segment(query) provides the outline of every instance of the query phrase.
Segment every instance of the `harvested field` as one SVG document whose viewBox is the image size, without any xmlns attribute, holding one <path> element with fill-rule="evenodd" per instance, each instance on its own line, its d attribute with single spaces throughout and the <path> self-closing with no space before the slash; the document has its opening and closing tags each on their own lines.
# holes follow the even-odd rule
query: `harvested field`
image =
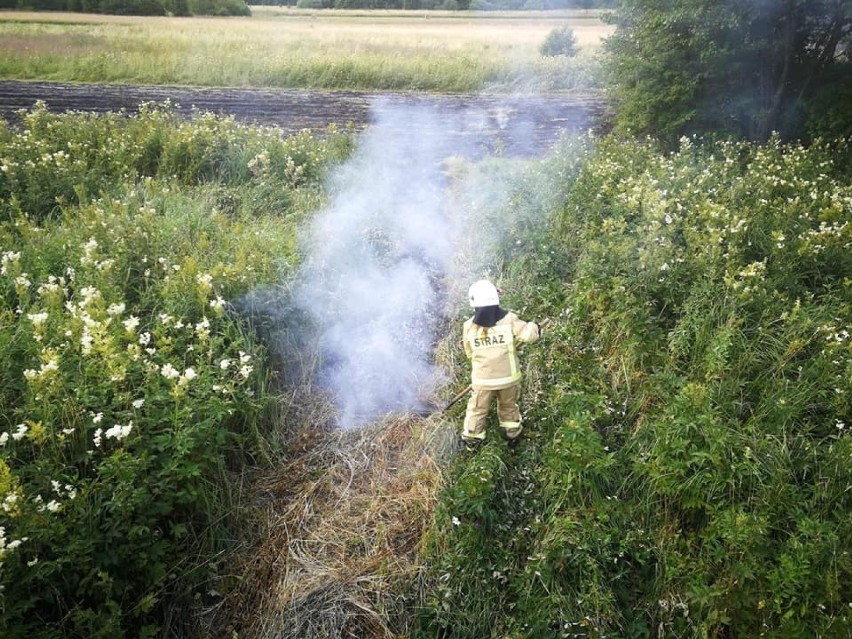
<svg viewBox="0 0 852 639">
<path fill-rule="evenodd" d="M 460 143 L 459 147 L 474 148 L 483 153 L 501 152 L 516 155 L 537 155 L 543 152 L 563 133 L 601 127 L 606 104 L 599 95 L 525 95 L 507 96 L 476 94 L 439 95 L 391 93 L 332 92 L 256 89 L 222 89 L 4 81 L 0 85 L 0 116 L 14 121 L 16 110 L 30 108 L 38 101 L 44 101 L 50 110 L 61 112 L 72 110 L 97 112 L 122 111 L 134 112 L 141 103 L 170 101 L 188 116 L 194 109 L 233 116 L 240 121 L 277 126 L 289 134 L 306 129 L 320 134 L 332 125 L 359 130 L 370 124 L 377 104 L 433 108 L 452 117 L 446 118 L 449 124 L 464 122 L 464 128 L 442 133 Z M 424 133 L 413 121 L 411 128 L 399 133 L 415 137 Z"/>
</svg>

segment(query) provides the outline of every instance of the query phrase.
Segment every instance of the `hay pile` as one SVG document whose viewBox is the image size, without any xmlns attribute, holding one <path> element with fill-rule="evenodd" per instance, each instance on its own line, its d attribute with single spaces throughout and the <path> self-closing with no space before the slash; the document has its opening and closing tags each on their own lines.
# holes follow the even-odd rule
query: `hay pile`
<svg viewBox="0 0 852 639">
<path fill-rule="evenodd" d="M 408 415 L 390 417 L 364 429 L 307 434 L 290 449 L 303 452 L 282 468 L 257 483 L 255 506 L 263 511 L 257 546 L 241 556 L 242 587 L 213 614 L 215 635 L 262 639 L 395 638 L 406 635 L 411 621 L 411 600 L 418 569 L 417 552 L 423 534 L 429 522 L 444 468 L 455 447 L 454 425 L 436 418 L 426 419 Z"/>
</svg>

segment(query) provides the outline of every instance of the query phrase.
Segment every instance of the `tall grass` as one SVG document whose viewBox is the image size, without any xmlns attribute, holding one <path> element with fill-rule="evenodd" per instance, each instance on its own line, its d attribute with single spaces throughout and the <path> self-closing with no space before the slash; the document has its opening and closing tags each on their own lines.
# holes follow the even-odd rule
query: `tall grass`
<svg viewBox="0 0 852 639">
<path fill-rule="evenodd" d="M 91 20 L 91 15 L 63 21 L 43 14 L 0 14 L 0 77 L 12 79 L 219 86 L 465 92 L 487 88 L 513 89 L 520 85 L 596 88 L 593 53 L 607 28 L 597 19 L 576 20 L 586 51 L 578 60 L 548 60 L 545 69 L 537 49 L 552 28 L 566 21 L 542 16 L 533 19 L 384 14 L 378 17 L 332 12 L 277 14 L 270 12 L 254 18 L 238 19 L 197 18 L 177 19 L 128 18 Z"/>
</svg>

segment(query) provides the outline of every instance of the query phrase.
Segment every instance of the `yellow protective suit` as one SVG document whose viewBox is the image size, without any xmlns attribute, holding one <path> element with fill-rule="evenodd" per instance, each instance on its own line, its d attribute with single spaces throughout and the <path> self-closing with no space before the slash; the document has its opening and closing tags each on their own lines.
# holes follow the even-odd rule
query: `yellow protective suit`
<svg viewBox="0 0 852 639">
<path fill-rule="evenodd" d="M 493 399 L 497 398 L 499 423 L 510 440 L 520 435 L 522 428 L 518 401 L 520 390 L 521 375 L 516 346 L 516 342 L 531 343 L 539 338 L 539 329 L 536 323 L 521 321 L 514 313 L 509 312 L 492 327 L 488 328 L 476 325 L 471 318 L 465 322 L 463 329 L 463 341 L 465 352 L 472 364 L 472 394 L 468 402 L 464 423 L 462 437 L 467 440 L 481 440 L 485 438 L 485 424 Z"/>
</svg>

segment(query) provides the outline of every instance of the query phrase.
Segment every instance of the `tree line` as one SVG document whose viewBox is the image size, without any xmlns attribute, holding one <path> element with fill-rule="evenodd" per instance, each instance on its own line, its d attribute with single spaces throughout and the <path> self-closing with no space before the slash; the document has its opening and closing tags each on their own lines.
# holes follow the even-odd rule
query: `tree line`
<svg viewBox="0 0 852 639">
<path fill-rule="evenodd" d="M 539 10 L 615 8 L 619 0 L 250 0 L 247 4 L 287 6 L 295 6 L 300 8 L 373 9 L 430 10 L 476 10 L 480 11 L 497 10 Z"/>
<path fill-rule="evenodd" d="M 242 16 L 250 15 L 250 10 L 244 0 L 0 0 L 0 9 L 32 10 L 37 11 L 63 11 L 122 15 L 179 16 L 199 15 Z"/>
<path fill-rule="evenodd" d="M 673 143 L 682 136 L 712 132 L 762 142 L 775 132 L 785 139 L 808 139 L 852 136 L 852 0 L 622 0 L 620 8 L 611 16 L 618 29 L 606 44 L 611 94 L 617 109 L 616 126 L 621 132 L 654 136 Z"/>
</svg>

